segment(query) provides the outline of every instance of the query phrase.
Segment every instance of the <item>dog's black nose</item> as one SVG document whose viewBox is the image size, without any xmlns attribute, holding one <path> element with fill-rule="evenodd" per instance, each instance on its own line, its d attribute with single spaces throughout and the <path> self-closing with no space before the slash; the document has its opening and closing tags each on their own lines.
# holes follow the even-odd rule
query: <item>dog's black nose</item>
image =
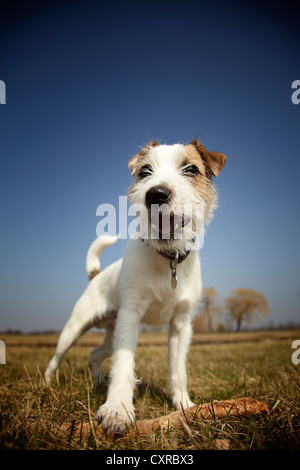
<svg viewBox="0 0 300 470">
<path fill-rule="evenodd" d="M 158 185 L 149 189 L 146 194 L 146 203 L 148 207 L 152 204 L 159 204 L 159 205 L 167 202 L 171 197 L 171 192 L 169 188 L 165 186 L 159 185 Z"/>
</svg>

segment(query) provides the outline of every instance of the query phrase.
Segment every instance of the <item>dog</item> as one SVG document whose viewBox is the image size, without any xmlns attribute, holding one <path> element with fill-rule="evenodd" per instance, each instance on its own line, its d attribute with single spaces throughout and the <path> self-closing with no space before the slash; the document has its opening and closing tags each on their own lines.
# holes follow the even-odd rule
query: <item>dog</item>
<svg viewBox="0 0 300 470">
<path fill-rule="evenodd" d="M 103 235 L 93 242 L 87 253 L 86 268 L 91 280 L 87 288 L 75 305 L 72 313 L 59 338 L 56 351 L 45 372 L 47 384 L 55 374 L 64 355 L 80 336 L 92 327 L 105 328 L 106 334 L 103 344 L 92 351 L 90 364 L 93 375 L 98 384 L 104 380 L 100 364 L 106 357 L 113 356 L 106 402 L 99 409 L 96 415 L 97 422 L 102 423 L 103 429 L 113 433 L 122 433 L 135 422 L 133 399 L 134 386 L 138 383 L 134 370 L 134 359 L 141 322 L 152 325 L 169 325 L 168 336 L 169 360 L 169 386 L 173 406 L 177 409 L 193 406 L 187 390 L 186 360 L 192 332 L 192 315 L 201 298 L 202 289 L 199 256 L 196 242 L 197 230 L 210 221 L 217 202 L 217 195 L 211 179 L 218 176 L 225 164 L 226 156 L 218 152 L 208 152 L 198 139 L 188 144 L 163 145 L 156 141 L 150 142 L 138 153 L 129 159 L 128 165 L 134 179 L 128 191 L 130 203 L 138 207 L 138 219 L 140 223 L 138 235 L 129 239 L 123 258 L 101 271 L 99 258 L 103 250 L 117 241 L 118 236 Z M 196 207 L 201 209 L 197 214 Z M 168 223 L 163 222 L 168 217 Z"/>
</svg>

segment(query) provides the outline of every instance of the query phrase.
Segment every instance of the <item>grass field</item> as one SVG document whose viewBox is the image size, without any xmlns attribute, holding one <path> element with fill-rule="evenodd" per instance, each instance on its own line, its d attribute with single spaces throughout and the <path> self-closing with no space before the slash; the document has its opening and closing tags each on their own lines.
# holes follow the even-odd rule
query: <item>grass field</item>
<svg viewBox="0 0 300 470">
<path fill-rule="evenodd" d="M 300 393 L 300 365 L 294 365 L 291 360 L 293 339 L 300 339 L 300 330 L 287 331 L 207 334 L 195 335 L 189 352 L 188 361 L 189 391 L 196 404 L 207 402 L 248 396 L 267 403 L 270 413 L 265 417 L 213 418 L 203 421 L 196 419 L 189 421 L 183 428 L 171 429 L 164 433 L 157 431 L 149 436 L 111 437 L 92 434 L 87 442 L 73 435 L 74 426 L 93 420 L 94 413 L 105 399 L 106 387 L 95 390 L 88 367 L 90 349 L 100 343 L 101 335 L 94 333 L 86 334 L 68 353 L 61 366 L 58 378 L 49 388 L 44 385 L 43 373 L 54 351 L 58 335 L 1 335 L 0 339 L 6 342 L 6 365 L 0 365 L 0 449 L 129 449 L 136 450 L 259 449 L 298 449 L 300 445 L 299 405 Z M 168 368 L 167 337 L 165 333 L 141 333 L 136 355 L 136 374 L 142 381 L 135 394 L 136 419 L 155 418 L 173 412 L 168 393 Z M 63 433 L 59 430 L 63 423 L 70 423 L 70 429 Z M 107 359 L 104 364 L 104 371 L 108 374 L 111 360 Z"/>
</svg>

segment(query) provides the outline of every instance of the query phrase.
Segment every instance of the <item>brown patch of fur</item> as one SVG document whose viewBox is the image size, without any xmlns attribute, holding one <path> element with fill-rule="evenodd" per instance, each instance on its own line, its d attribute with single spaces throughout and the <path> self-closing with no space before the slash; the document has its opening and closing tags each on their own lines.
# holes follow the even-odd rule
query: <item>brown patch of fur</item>
<svg viewBox="0 0 300 470">
<path fill-rule="evenodd" d="M 193 140 L 190 145 L 194 146 L 201 158 L 205 166 L 206 170 L 206 176 L 211 179 L 213 175 L 214 176 L 218 176 L 220 172 L 223 168 L 227 157 L 223 154 L 218 152 L 208 152 L 199 140 Z"/>
<path fill-rule="evenodd" d="M 161 144 L 157 141 L 149 141 L 146 145 L 141 151 L 139 155 L 142 156 L 143 156 L 149 151 L 150 147 L 156 147 L 160 145 Z"/>
<path fill-rule="evenodd" d="M 97 275 L 101 272 L 99 271 L 101 270 L 95 269 L 89 274 L 89 280 L 91 280 Z"/>
<path fill-rule="evenodd" d="M 137 172 L 136 170 L 139 162 L 143 161 L 144 158 L 148 153 L 151 147 L 155 147 L 160 145 L 161 144 L 157 141 L 149 141 L 143 149 L 138 153 L 129 159 L 128 166 L 134 176 Z"/>
<path fill-rule="evenodd" d="M 206 173 L 206 168 L 202 158 L 199 158 L 199 153 L 193 144 L 188 144 L 190 145 L 185 146 L 185 153 L 184 153 L 182 161 L 181 166 L 183 166 L 187 164 L 195 164 L 197 167 L 199 171 L 202 176 L 207 176 Z"/>
<path fill-rule="evenodd" d="M 195 175 L 190 177 L 190 181 L 198 198 L 205 203 L 205 220 L 208 221 L 212 211 L 216 202 L 216 191 L 207 173 L 206 165 L 200 156 L 199 153 L 193 144 L 185 146 L 185 151 L 183 155 L 181 165 L 182 167 L 189 164 L 193 164 L 199 169 L 199 173 Z"/>
</svg>

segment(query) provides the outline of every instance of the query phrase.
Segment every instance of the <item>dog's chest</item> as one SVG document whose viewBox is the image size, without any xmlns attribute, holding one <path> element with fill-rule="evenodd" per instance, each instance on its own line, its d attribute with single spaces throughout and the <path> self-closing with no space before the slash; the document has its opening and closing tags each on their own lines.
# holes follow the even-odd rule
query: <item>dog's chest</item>
<svg viewBox="0 0 300 470">
<path fill-rule="evenodd" d="M 174 314 L 175 310 L 175 302 L 169 302 L 165 303 L 155 300 L 149 305 L 149 306 L 144 315 L 141 321 L 144 323 L 151 325 L 163 325 L 168 323 Z"/>
</svg>

